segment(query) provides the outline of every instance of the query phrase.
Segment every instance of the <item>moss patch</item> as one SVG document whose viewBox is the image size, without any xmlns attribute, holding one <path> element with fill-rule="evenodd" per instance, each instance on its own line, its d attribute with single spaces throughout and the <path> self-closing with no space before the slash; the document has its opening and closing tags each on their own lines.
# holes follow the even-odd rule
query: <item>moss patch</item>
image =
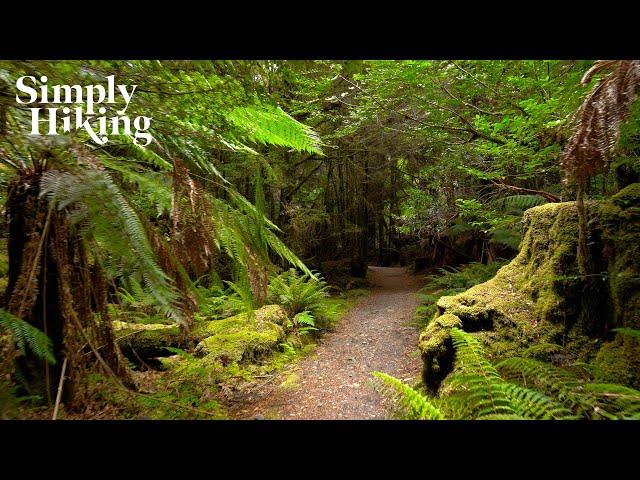
<svg viewBox="0 0 640 480">
<path fill-rule="evenodd" d="M 615 340 L 604 345 L 600 350 L 597 355 L 595 363 L 596 368 L 595 375 L 597 381 L 604 383 L 616 383 L 630 386 L 634 388 L 640 388 L 640 381 L 638 378 L 638 372 L 640 372 L 640 342 L 636 339 L 627 337 L 620 335 Z"/>
<path fill-rule="evenodd" d="M 157 357 L 172 355 L 172 348 L 181 347 L 185 346 L 185 341 L 182 337 L 179 327 L 175 325 L 153 324 L 134 324 L 116 321 L 114 324 L 114 328 L 116 339 L 124 355 L 130 360 L 135 363 L 140 364 L 149 359 Z"/>
<path fill-rule="evenodd" d="M 458 316 L 450 313 L 447 313 L 440 316 L 430 323 L 425 330 L 421 333 L 419 341 L 419 346 L 424 364 L 424 380 L 426 388 L 434 394 L 440 383 L 452 369 L 454 361 L 454 354 L 450 330 L 455 327 L 462 328 L 462 322 Z"/>
<path fill-rule="evenodd" d="M 285 337 L 285 328 L 288 322 L 287 313 L 279 305 L 268 305 L 256 310 L 252 316 L 242 313 L 225 319 L 204 322 L 195 329 L 193 337 L 202 340 L 196 345 L 195 356 L 202 359 L 208 365 L 220 364 L 225 367 L 233 362 L 250 361 L 256 360 L 278 347 Z"/>
</svg>

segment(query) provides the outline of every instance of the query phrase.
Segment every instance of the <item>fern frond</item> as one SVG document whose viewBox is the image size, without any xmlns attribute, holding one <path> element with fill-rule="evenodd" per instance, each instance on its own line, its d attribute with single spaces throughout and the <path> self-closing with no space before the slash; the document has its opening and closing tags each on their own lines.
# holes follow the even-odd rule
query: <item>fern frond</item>
<svg viewBox="0 0 640 480">
<path fill-rule="evenodd" d="M 298 275 L 294 269 L 291 269 L 271 278 L 268 288 L 268 299 L 273 302 L 282 305 L 293 316 L 307 310 L 313 314 L 323 307 L 322 301 L 328 296 L 328 288 L 325 282 L 320 278 L 307 275 Z"/>
<path fill-rule="evenodd" d="M 1 308 L 0 309 L 0 326 L 8 332 L 12 336 L 18 348 L 23 354 L 26 353 L 26 347 L 28 346 L 34 354 L 52 364 L 56 363 L 52 343 L 48 336 L 42 331 L 23 320 Z"/>
<path fill-rule="evenodd" d="M 225 116 L 234 125 L 241 130 L 245 137 L 253 142 L 294 148 L 295 150 L 318 154 L 322 154 L 320 139 L 316 133 L 309 127 L 299 122 L 285 112 L 280 107 L 262 104 L 235 108 Z"/>
<path fill-rule="evenodd" d="M 557 399 L 577 414 L 590 416 L 594 414 L 598 417 L 598 412 L 594 410 L 597 405 L 597 401 L 593 394 L 584 391 L 584 378 L 573 371 L 530 358 L 513 357 L 503 360 L 496 365 L 500 372 L 520 384 L 533 387 Z"/>
<path fill-rule="evenodd" d="M 377 371 L 371 373 L 380 380 L 380 389 L 394 404 L 397 416 L 409 420 L 440 420 L 444 418 L 442 412 L 423 395 L 393 376 Z"/>
<path fill-rule="evenodd" d="M 612 331 L 631 337 L 636 338 L 640 338 L 640 329 L 636 329 L 625 327 L 621 327 L 623 328 L 618 328 L 612 329 Z"/>
<path fill-rule="evenodd" d="M 489 231 L 490 239 L 490 243 L 504 245 L 514 250 L 518 250 L 521 240 L 521 236 L 519 232 L 513 229 L 507 228 L 493 228 Z"/>
<path fill-rule="evenodd" d="M 626 419 L 636 419 L 640 414 L 640 391 L 626 386 L 615 384 L 588 383 L 583 386 L 585 391 L 593 393 L 597 398 L 601 407 L 613 413 L 616 417 Z"/>
<path fill-rule="evenodd" d="M 541 356 L 545 356 L 550 354 L 559 353 L 564 350 L 562 346 L 555 344 L 543 342 L 531 346 L 522 351 L 522 356 L 535 358 Z"/>
<path fill-rule="evenodd" d="M 477 339 L 468 333 L 453 327 L 451 334 L 456 353 L 455 371 L 447 378 L 447 387 L 452 393 L 450 400 L 460 402 L 468 418 L 480 418 L 487 415 L 504 414 L 516 414 L 509 397 L 504 388 L 504 382 L 494 367 L 486 357 L 483 347 Z"/>
<path fill-rule="evenodd" d="M 482 417 L 480 420 L 524 420 L 527 418 L 516 414 L 490 414 Z"/>
<path fill-rule="evenodd" d="M 454 238 L 463 234 L 471 232 L 476 232 L 479 230 L 477 226 L 460 219 L 456 219 L 456 222 L 444 231 L 442 235 L 449 237 Z"/>
<path fill-rule="evenodd" d="M 178 295 L 172 281 L 158 265 L 144 228 L 135 212 L 106 172 L 91 170 L 76 174 L 52 170 L 43 174 L 41 182 L 41 195 L 45 196 L 60 210 L 69 208 L 71 221 L 82 226 L 81 232 L 83 236 L 93 238 L 101 251 L 94 252 L 98 258 L 104 257 L 106 270 L 113 276 L 121 276 L 126 283 L 127 277 L 133 277 L 139 280 L 153 297 L 162 312 L 178 321 L 182 321 L 183 317 L 177 305 Z"/>
<path fill-rule="evenodd" d="M 504 210 L 514 210 L 522 212 L 530 208 L 544 204 L 549 202 L 545 198 L 539 195 L 514 195 L 497 198 L 490 201 L 488 205 Z"/>
<path fill-rule="evenodd" d="M 566 408 L 560 403 L 537 391 L 529 389 L 516 385 L 505 382 L 504 387 L 506 394 L 510 399 L 516 413 L 524 418 L 533 419 L 573 419 L 577 418 Z"/>
</svg>

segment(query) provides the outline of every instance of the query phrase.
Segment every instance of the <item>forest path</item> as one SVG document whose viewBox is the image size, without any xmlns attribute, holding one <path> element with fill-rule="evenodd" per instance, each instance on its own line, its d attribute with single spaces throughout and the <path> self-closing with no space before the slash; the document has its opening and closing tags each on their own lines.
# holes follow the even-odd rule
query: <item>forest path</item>
<svg viewBox="0 0 640 480">
<path fill-rule="evenodd" d="M 421 370 L 421 362 L 417 348 L 418 330 L 410 324 L 417 304 L 415 293 L 421 286 L 419 277 L 407 273 L 404 268 L 368 267 L 372 273 L 374 286 L 370 295 L 359 300 L 341 320 L 336 329 L 320 338 L 317 347 L 310 356 L 303 358 L 273 381 L 254 390 L 239 403 L 235 401 L 230 412 L 233 418 L 304 419 L 383 419 L 387 417 L 388 407 L 386 400 L 374 389 L 371 372 L 378 370 L 395 376 L 407 382 L 413 382 Z"/>
</svg>

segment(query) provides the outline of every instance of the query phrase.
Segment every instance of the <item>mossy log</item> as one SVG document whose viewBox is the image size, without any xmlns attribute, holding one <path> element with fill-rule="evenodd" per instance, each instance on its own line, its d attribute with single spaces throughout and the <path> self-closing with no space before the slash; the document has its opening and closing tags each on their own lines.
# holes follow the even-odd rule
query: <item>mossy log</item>
<svg viewBox="0 0 640 480">
<path fill-rule="evenodd" d="M 179 348 L 183 348 L 187 346 L 187 341 L 182 334 L 178 326 L 158 324 L 137 324 L 117 322 L 115 336 L 122 352 L 128 359 L 134 363 L 139 364 L 153 358 L 174 355 L 169 347 Z"/>
<path fill-rule="evenodd" d="M 177 325 L 167 325 L 158 323 L 146 324 L 115 322 L 116 338 L 123 354 L 135 364 L 149 363 L 151 359 L 174 355 L 173 348 L 185 349 L 196 343 L 195 355 L 200 358 L 207 357 L 208 362 L 219 362 L 225 364 L 234 361 L 258 357 L 277 347 L 283 340 L 289 319 L 284 309 L 278 305 L 266 305 L 253 312 L 250 318 L 245 312 L 225 319 L 199 322 L 186 338 Z"/>
</svg>

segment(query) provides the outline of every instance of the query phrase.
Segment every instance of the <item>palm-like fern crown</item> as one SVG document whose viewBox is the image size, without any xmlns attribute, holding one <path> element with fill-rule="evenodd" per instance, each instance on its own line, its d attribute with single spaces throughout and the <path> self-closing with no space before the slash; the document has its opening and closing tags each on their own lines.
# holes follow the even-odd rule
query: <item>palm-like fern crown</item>
<svg viewBox="0 0 640 480">
<path fill-rule="evenodd" d="M 19 155 L 0 155 L 0 161 L 15 170 L 26 169 L 51 170 L 43 176 L 41 192 L 61 209 L 68 209 L 98 250 L 93 256 L 104 263 L 106 272 L 141 285 L 156 301 L 161 310 L 175 318 L 180 319 L 180 299 L 195 292 L 187 292 L 189 280 L 176 261 L 199 275 L 210 266 L 215 241 L 236 263 L 238 273 L 247 277 L 255 295 L 265 291 L 272 252 L 309 274 L 308 269 L 279 239 L 277 226 L 265 219 L 261 186 L 257 180 L 255 206 L 238 193 L 217 168 L 214 160 L 221 149 L 254 157 L 259 155 L 249 144 L 273 145 L 321 155 L 321 140 L 310 128 L 294 119 L 269 99 L 228 78 L 221 78 L 216 62 L 141 62 L 129 63 L 125 69 L 117 62 L 68 63 L 58 65 L 45 62 L 14 62 L 11 69 L 16 77 L 39 68 L 54 83 L 82 83 L 85 76 L 104 77 L 115 72 L 121 77 L 125 71 L 131 78 L 121 80 L 139 85 L 146 92 L 136 96 L 130 105 L 130 115 L 161 110 L 164 116 L 156 124 L 153 143 L 147 147 L 138 146 L 131 135 L 114 136 L 103 148 L 93 150 L 86 135 L 79 133 L 60 137 L 57 143 L 44 139 L 42 145 L 30 140 L 26 141 L 20 126 L 28 124 L 28 113 L 21 109 L 3 108 L 6 129 L 0 139 L 0 153 L 11 150 Z M 157 208 L 157 214 L 170 213 L 172 221 L 171 241 L 167 244 L 162 237 L 169 232 L 155 233 L 133 201 L 131 185 L 135 185 L 134 193 Z M 216 200 L 204 191 L 202 180 L 223 187 L 232 201 Z"/>
<path fill-rule="evenodd" d="M 640 87 L 640 60 L 626 60 L 622 61 L 599 61 L 589 70 L 585 74 L 582 80 L 583 84 L 588 83 L 595 73 L 613 69 L 610 74 L 603 78 L 587 97 L 577 113 L 578 121 L 577 129 L 570 139 L 561 156 L 561 166 L 572 177 L 581 182 L 587 178 L 607 168 L 611 152 L 616 142 L 621 124 L 625 119 Z"/>
</svg>

